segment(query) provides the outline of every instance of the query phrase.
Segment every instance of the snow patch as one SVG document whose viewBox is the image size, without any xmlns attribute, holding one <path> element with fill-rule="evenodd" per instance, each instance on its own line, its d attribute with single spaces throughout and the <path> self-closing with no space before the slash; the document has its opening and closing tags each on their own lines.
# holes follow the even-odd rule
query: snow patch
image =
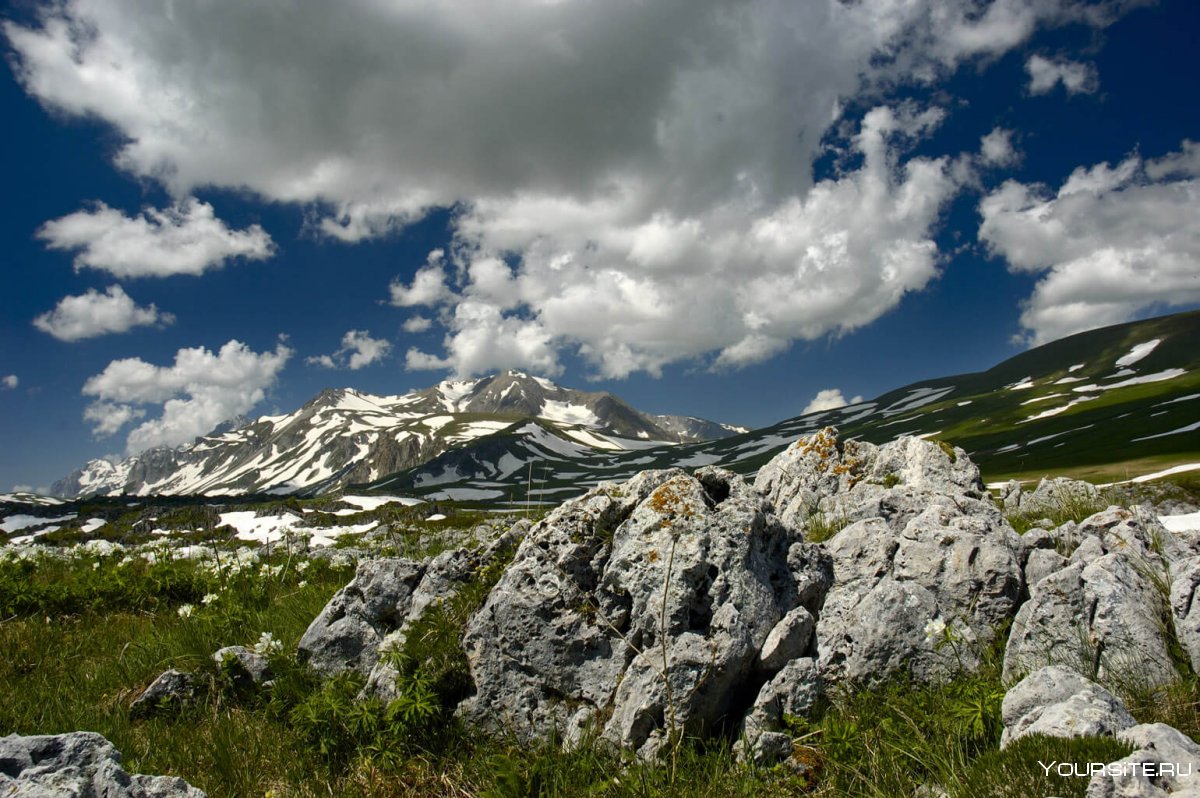
<svg viewBox="0 0 1200 798">
<path fill-rule="evenodd" d="M 1164 381 L 1181 376 L 1187 373 L 1185 369 L 1173 368 L 1156 373 L 1128 379 L 1118 382 L 1101 385 L 1091 384 L 1074 387 L 1072 391 L 1079 392 L 1110 390 L 1140 384 Z"/>
<path fill-rule="evenodd" d="M 1200 531 L 1200 511 L 1195 513 L 1174 515 L 1159 516 L 1159 521 L 1170 531 L 1174 533 L 1189 531 Z"/>
<path fill-rule="evenodd" d="M 384 496 L 369 496 L 343 495 L 340 500 L 345 503 L 361 508 L 361 511 L 371 511 L 387 504 L 396 503 L 406 506 L 411 506 L 423 503 L 422 500 L 410 497 Z"/>
<path fill-rule="evenodd" d="M 539 416 L 557 422 L 593 427 L 602 425 L 600 420 L 588 407 L 572 404 L 567 402 L 547 399 L 543 404 Z"/>
<path fill-rule="evenodd" d="M 1192 424 L 1172 430 L 1167 432 L 1135 438 L 1130 441 L 1135 442 L 1149 440 L 1194 431 L 1200 429 L 1200 421 Z"/>
<path fill-rule="evenodd" d="M 23 514 L 6 517 L 0 524 L 0 531 L 10 533 L 29 528 L 43 526 L 55 523 L 70 521 L 76 518 L 76 514 L 70 514 L 62 517 L 50 518 L 39 517 Z"/>
<path fill-rule="evenodd" d="M 1022 390 L 1032 388 L 1034 384 L 1032 381 L 1032 377 L 1028 376 L 1016 382 L 1004 387 L 1009 390 Z"/>
<path fill-rule="evenodd" d="M 1129 366 L 1141 360 L 1147 356 L 1161 343 L 1161 339 L 1155 339 L 1136 345 L 1131 348 L 1129 352 L 1115 361 L 1115 365 L 1119 367 L 1124 367 Z"/>
</svg>

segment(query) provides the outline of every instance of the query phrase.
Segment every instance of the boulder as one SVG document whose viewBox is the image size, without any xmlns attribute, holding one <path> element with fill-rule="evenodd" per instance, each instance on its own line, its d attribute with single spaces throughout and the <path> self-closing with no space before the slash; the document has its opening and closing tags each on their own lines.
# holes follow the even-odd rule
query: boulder
<svg viewBox="0 0 1200 798">
<path fill-rule="evenodd" d="M 880 518 L 856 522 L 825 544 L 833 560 L 834 580 L 817 623 L 817 644 L 822 675 L 826 682 L 848 681 L 865 686 L 881 682 L 900 670 L 907 670 L 920 681 L 941 678 L 959 669 L 975 667 L 979 650 L 1016 612 L 1022 589 L 1018 536 L 990 503 L 963 496 L 946 503 L 933 499 L 925 510 L 910 518 L 899 531 Z"/>
<path fill-rule="evenodd" d="M 388 634 L 398 629 L 408 613 L 413 593 L 425 571 L 425 564 L 402 558 L 386 558 L 359 562 L 353 581 L 338 591 L 306 631 L 299 643 L 297 656 L 324 677 L 347 671 L 357 671 L 366 676 L 377 662 L 379 645 Z"/>
<path fill-rule="evenodd" d="M 817 622 L 818 662 L 823 682 L 876 683 L 905 668 L 922 680 L 942 677 L 956 668 L 974 666 L 978 648 L 1015 614 L 1022 591 L 1022 564 L 1027 549 L 986 493 L 977 468 L 962 451 L 940 443 L 905 437 L 881 446 L 840 439 L 835 428 L 827 428 L 798 441 L 760 469 L 755 486 L 773 504 L 780 518 L 810 533 L 833 522 L 846 525 L 823 544 L 833 559 L 834 581 Z"/>
<path fill-rule="evenodd" d="M 1115 736 L 1138 749 L 1127 757 L 1108 764 L 1104 771 L 1093 776 L 1088 786 L 1086 798 L 1200 798 L 1200 745 L 1173 727 L 1163 724 L 1141 724 L 1121 731 Z"/>
<path fill-rule="evenodd" d="M 522 521 L 481 549 L 453 549 L 419 562 L 402 558 L 388 558 L 362 561 L 358 565 L 354 579 L 335 595 L 308 628 L 298 646 L 298 657 L 323 676 L 354 670 L 368 679 L 363 693 L 389 699 L 395 697 L 395 668 L 380 659 L 380 650 L 402 649 L 408 628 L 437 602 L 449 600 L 489 564 L 508 553 L 529 527 Z"/>
<path fill-rule="evenodd" d="M 93 732 L 73 732 L 68 734 L 29 736 L 11 735 L 0 739 L 0 795 L 23 796 L 30 798 L 137 798 L 205 798 L 205 794 L 178 777 L 130 775 L 121 766 L 121 754 L 102 736 Z"/>
<path fill-rule="evenodd" d="M 169 707 L 175 707 L 196 697 L 199 686 L 195 678 L 192 674 L 173 669 L 169 669 L 158 676 L 130 705 L 130 711 L 133 716 L 146 717 Z"/>
<path fill-rule="evenodd" d="M 1112 735 L 1137 724 L 1122 702 L 1101 686 L 1064 667 L 1048 666 L 1030 674 L 1007 691 L 1002 704 L 1003 731 L 1001 741 L 1002 748 L 1025 735 L 1038 734 L 1059 737 Z"/>
<path fill-rule="evenodd" d="M 1171 608 L 1178 640 L 1189 657 L 1194 672 L 1200 673 L 1200 596 L 1196 593 L 1200 585 L 1200 556 L 1185 559 L 1173 564 L 1170 594 Z"/>
<path fill-rule="evenodd" d="M 1170 611 L 1163 587 L 1168 583 L 1169 562 L 1160 552 L 1175 551 L 1168 533 L 1134 512 L 1118 508 L 1110 508 L 1083 521 L 1079 529 L 1086 536 L 1067 566 L 1042 578 L 1031 591 L 1030 599 L 1021 607 L 1011 628 L 1004 664 L 1004 678 L 1009 681 L 1044 665 L 1060 664 L 1108 684 L 1159 685 L 1177 678 L 1164 621 Z M 1080 556 L 1085 549 L 1092 549 L 1087 556 Z"/>
<path fill-rule="evenodd" d="M 270 680 L 272 675 L 268 658 L 243 646 L 236 645 L 221 648 L 212 655 L 213 660 L 240 686 L 259 686 Z"/>
<path fill-rule="evenodd" d="M 854 440 L 843 441 L 834 427 L 827 427 L 796 442 L 762 467 L 755 480 L 755 487 L 770 500 L 781 520 L 807 530 L 816 522 L 845 526 L 864 519 L 882 518 L 894 529 L 902 529 L 910 519 L 924 511 L 932 498 L 961 497 L 982 500 L 988 497 L 978 469 L 961 449 L 908 436 L 880 446 Z"/>
<path fill-rule="evenodd" d="M 1094 485 L 1088 482 L 1059 477 L 1057 478 L 1042 478 L 1034 490 L 1028 492 L 1018 483 L 1011 481 L 1003 486 L 999 492 L 1005 513 L 1029 516 L 1045 515 L 1050 516 L 1079 508 L 1087 508 L 1102 505 L 1103 501 L 1099 489 Z"/>
<path fill-rule="evenodd" d="M 479 611 L 470 618 L 463 641 L 477 693 L 460 705 L 460 713 L 475 724 L 508 728 L 527 738 L 563 732 L 568 743 L 576 742 L 584 730 L 595 727 L 604 739 L 648 757 L 660 749 L 672 729 L 685 734 L 704 734 L 726 725 L 735 726 L 784 654 L 803 648 L 805 615 L 792 612 L 802 606 L 811 617 L 817 614 L 831 577 L 828 557 L 775 517 L 768 503 L 736 474 L 707 467 L 690 475 L 678 469 L 644 472 L 621 485 L 607 483 L 559 507 L 529 532 L 512 562 Z M 774 631 L 773 655 L 761 653 Z"/>
</svg>

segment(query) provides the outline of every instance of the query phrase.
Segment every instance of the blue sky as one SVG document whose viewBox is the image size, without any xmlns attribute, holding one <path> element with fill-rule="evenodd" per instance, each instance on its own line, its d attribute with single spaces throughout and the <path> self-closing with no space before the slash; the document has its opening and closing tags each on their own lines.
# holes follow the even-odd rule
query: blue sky
<svg viewBox="0 0 1200 798">
<path fill-rule="evenodd" d="M 640 408 L 760 426 L 800 413 L 820 394 L 827 404 L 873 395 L 921 379 L 986 368 L 1028 346 L 1077 331 L 1200 305 L 1200 122 L 1194 55 L 1200 42 L 1200 6 L 1187 0 L 1152 3 L 1057 0 L 881 0 L 871 3 L 557 1 L 297 4 L 290 10 L 247 0 L 202 4 L 73 0 L 63 3 L 12 3 L 2 18 L 8 68 L 0 81 L 5 190 L 0 224 L 7 286 L 0 294 L 0 486 L 44 487 L 91 458 L 186 442 L 227 416 L 292 410 L 328 385 L 395 394 L 453 376 L 517 367 L 571 386 L 611 390 Z"/>
</svg>

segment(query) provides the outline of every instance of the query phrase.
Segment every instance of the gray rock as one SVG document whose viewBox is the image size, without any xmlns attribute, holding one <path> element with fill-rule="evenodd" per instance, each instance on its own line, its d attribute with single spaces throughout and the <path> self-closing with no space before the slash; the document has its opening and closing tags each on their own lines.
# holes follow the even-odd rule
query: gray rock
<svg viewBox="0 0 1200 798">
<path fill-rule="evenodd" d="M 1102 500 L 1099 490 L 1092 483 L 1061 477 L 1057 478 L 1043 478 L 1033 491 L 1027 491 L 1014 481 L 1009 483 L 1000 491 L 1005 512 L 1030 516 L 1038 514 L 1053 514 L 1068 509 L 1100 505 Z"/>
<path fill-rule="evenodd" d="M 599 729 L 602 738 L 649 757 L 662 745 L 671 727 L 685 734 L 703 734 L 739 710 L 735 697 L 749 685 L 771 676 L 760 668 L 760 653 L 771 632 L 798 605 L 815 614 L 831 577 L 828 561 L 816 546 L 802 544 L 796 531 L 778 521 L 764 500 L 736 474 L 707 467 L 690 476 L 677 469 L 642 473 L 622 485 L 605 484 L 558 508 L 532 529 L 482 608 L 470 618 L 463 643 L 477 692 L 460 706 L 460 714 L 478 725 L 507 727 L 526 737 L 545 736 L 557 727 L 571 743 L 590 725 Z"/>
<path fill-rule="evenodd" d="M 0 739 L 0 795 L 30 798 L 205 798 L 205 794 L 178 777 L 130 775 L 121 766 L 121 754 L 102 736 L 93 732 L 74 732 L 60 735 L 28 736 L 11 735 Z"/>
<path fill-rule="evenodd" d="M 1030 593 L 1034 593 L 1037 585 L 1043 578 L 1062 569 L 1067 566 L 1068 560 L 1056 551 L 1048 549 L 1036 549 L 1030 553 L 1024 569 L 1025 582 Z"/>
<path fill-rule="evenodd" d="M 215 652 L 212 657 L 219 667 L 224 668 L 237 684 L 258 686 L 271 679 L 272 675 L 268 658 L 239 645 L 224 647 Z"/>
<path fill-rule="evenodd" d="M 1086 564 L 1078 561 L 1042 579 L 1017 614 L 1010 634 L 1003 667 L 1006 682 L 1045 665 L 1060 664 L 1110 685 L 1160 685 L 1176 678 L 1162 622 L 1167 602 L 1157 584 L 1166 565 L 1153 553 L 1142 555 L 1137 547 L 1118 548 Z"/>
<path fill-rule="evenodd" d="M 131 715 L 145 717 L 169 707 L 174 707 L 191 700 L 196 696 L 199 687 L 193 675 L 173 669 L 169 669 L 158 676 L 130 705 Z"/>
<path fill-rule="evenodd" d="M 834 562 L 835 583 L 828 593 L 817 624 L 819 660 L 824 679 L 829 682 L 845 680 L 864 685 L 875 684 L 906 668 L 919 680 L 937 679 L 958 669 L 975 667 L 978 649 L 1015 613 L 1021 593 L 1022 575 L 1018 559 L 1019 537 L 991 504 L 964 496 L 931 496 L 927 507 L 896 531 L 884 519 L 869 519 L 852 525 L 825 544 Z"/>
<path fill-rule="evenodd" d="M 1116 737 L 1138 748 L 1129 756 L 1108 765 L 1104 773 L 1094 775 L 1088 785 L 1087 798 L 1195 798 L 1200 795 L 1200 745 L 1174 728 L 1163 724 L 1141 724 L 1120 732 Z"/>
<path fill-rule="evenodd" d="M 1069 564 L 1088 564 L 1104 556 L 1105 552 L 1104 546 L 1100 538 L 1093 536 L 1087 536 L 1074 550 L 1069 559 Z"/>
<path fill-rule="evenodd" d="M 836 428 L 828 427 L 802 439 L 761 467 L 754 486 L 768 498 L 783 521 L 805 529 L 813 517 L 843 525 L 870 518 L 882 518 L 897 531 L 928 507 L 931 497 L 966 497 L 982 501 L 987 495 L 977 468 L 962 450 L 907 436 L 881 446 L 858 441 L 841 441 Z"/>
<path fill-rule="evenodd" d="M 1106 684 L 1150 685 L 1163 684 L 1177 677 L 1162 626 L 1165 599 L 1152 576 L 1152 569 L 1163 565 L 1133 554 L 1114 552 L 1087 563 L 1075 563 L 1040 580 L 1036 591 L 1016 615 L 1004 659 L 1004 679 L 1011 680 L 1044 665 L 1062 665 Z"/>
<path fill-rule="evenodd" d="M 1113 735 L 1137 723 L 1119 699 L 1099 685 L 1064 667 L 1048 666 L 1032 673 L 1016 684 L 1006 693 L 1002 706 L 1003 729 L 1001 747 L 1029 734 L 1041 734 L 1058 737 Z"/>
<path fill-rule="evenodd" d="M 770 632 L 760 652 L 760 661 L 762 669 L 773 672 L 779 671 L 790 661 L 804 654 L 810 644 L 815 626 L 815 621 L 811 613 L 802 606 L 790 610 Z"/>
<path fill-rule="evenodd" d="M 804 717 L 810 714 L 822 697 L 824 688 L 818 668 L 814 659 L 806 657 L 791 661 L 761 688 L 750 711 L 744 721 L 741 738 L 735 748 L 740 760 L 744 761 L 748 758 L 759 766 L 773 764 L 780 760 L 768 761 L 768 752 L 776 749 L 771 743 L 762 744 L 760 740 L 763 736 L 775 733 L 783 726 L 786 717 Z M 792 753 L 790 744 L 786 753 Z"/>
<path fill-rule="evenodd" d="M 298 646 L 298 657 L 319 673 L 328 676 L 354 670 L 368 678 L 363 695 L 375 695 L 388 700 L 395 697 L 396 668 L 379 657 L 381 649 L 402 650 L 408 629 L 432 607 L 451 599 L 483 569 L 512 549 L 528 529 L 528 522 L 520 521 L 479 549 L 453 549 L 421 562 L 400 558 L 365 560 L 359 563 L 354 579 L 334 596 L 309 627 Z"/>
<path fill-rule="evenodd" d="M 934 442 L 905 437 L 881 446 L 839 439 L 836 429 L 827 428 L 801 440 L 768 462 L 760 471 L 754 485 L 772 502 L 781 518 L 808 530 L 816 519 L 847 524 L 823 544 L 834 560 L 835 584 L 827 596 L 817 623 L 818 662 L 825 682 L 846 680 L 867 685 L 883 681 L 900 669 L 908 669 L 919 679 L 937 678 L 956 668 L 975 665 L 975 650 L 1015 613 L 1023 585 L 1021 565 L 1028 550 L 986 493 L 977 468 L 963 452 Z"/>
<path fill-rule="evenodd" d="M 1187 653 L 1195 672 L 1200 672 L 1200 596 L 1196 593 L 1200 585 L 1200 556 L 1188 558 L 1173 564 L 1170 594 L 1171 607 L 1176 631 L 1179 641 Z"/>
<path fill-rule="evenodd" d="M 298 657 L 321 675 L 329 676 L 352 670 L 368 675 L 378 659 L 378 647 L 386 635 L 398 629 L 409 611 L 413 594 L 425 571 L 424 564 L 401 558 L 388 558 L 359 562 L 354 579 L 335 595 L 308 628 L 298 646 Z"/>
</svg>

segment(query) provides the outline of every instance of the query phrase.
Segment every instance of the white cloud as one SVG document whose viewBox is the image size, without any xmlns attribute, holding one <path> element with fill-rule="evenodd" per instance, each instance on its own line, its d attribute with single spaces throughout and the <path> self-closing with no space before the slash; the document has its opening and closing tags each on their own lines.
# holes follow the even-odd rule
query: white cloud
<svg viewBox="0 0 1200 798">
<path fill-rule="evenodd" d="M 573 349 L 610 377 L 702 356 L 729 368 L 771 357 L 792 342 L 865 325 L 936 276 L 938 257 L 931 235 L 941 209 L 963 179 L 950 159 L 904 157 L 906 144 L 936 123 L 936 114 L 886 109 L 893 88 L 935 81 L 968 59 L 991 59 L 1023 43 L 1040 27 L 1076 23 L 1103 26 L 1130 3 L 1070 0 L 881 0 L 870 3 L 696 0 L 577 2 L 437 0 L 413 5 L 360 0 L 307 4 L 282 17 L 272 3 L 244 0 L 219 4 L 131 4 L 122 0 L 67 0 L 44 7 L 38 26 L 4 23 L 19 81 L 50 109 L 107 121 L 120 133 L 119 168 L 161 182 L 178 198 L 207 185 L 252 192 L 272 201 L 314 204 L 317 231 L 350 242 L 392 231 L 438 208 L 452 208 L 453 247 L 446 257 L 392 283 L 391 301 L 402 307 L 437 305 L 446 329 L 445 353 L 405 359 L 424 366 L 441 361 L 458 371 L 515 365 L 555 371 L 561 349 Z M 847 107 L 875 107 L 846 153 L 855 167 L 814 185 L 812 166 Z"/>
<path fill-rule="evenodd" d="M 416 334 L 422 333 L 428 331 L 433 325 L 432 319 L 419 315 L 411 317 L 404 322 L 402 327 L 405 332 Z"/>
<path fill-rule="evenodd" d="M 1020 154 L 1015 148 L 1012 142 L 1013 131 L 997 127 L 981 139 L 980 159 L 985 165 L 1002 167 L 1012 165 L 1020 161 Z"/>
<path fill-rule="evenodd" d="M 64 297 L 53 310 L 37 316 L 33 322 L 35 327 L 63 341 L 74 341 L 112 333 L 123 333 L 137 326 L 168 325 L 174 322 L 175 318 L 173 314 L 158 311 L 157 306 L 138 307 L 119 285 L 112 285 L 103 294 L 91 288 L 84 295 Z"/>
<path fill-rule="evenodd" d="M 1032 294 L 1024 304 L 1021 323 L 1031 344 L 1041 344 L 1076 332 L 1131 320 L 1148 309 L 1200 303 L 1200 148 L 1194 142 L 1184 142 L 1181 151 L 1157 160 L 1145 161 L 1135 154 L 1113 168 L 1108 163 L 1076 169 L 1056 192 L 1010 180 L 979 203 L 982 220 L 979 235 L 993 253 L 1004 257 L 1012 270 L 1042 275 Z"/>
<path fill-rule="evenodd" d="M 127 451 L 132 454 L 154 446 L 181 444 L 207 432 L 226 419 L 247 412 L 261 401 L 293 352 L 281 342 L 273 351 L 256 353 L 240 342 L 231 339 L 215 354 L 202 346 L 177 351 L 173 365 L 162 367 L 134 358 L 111 361 L 103 371 L 86 380 L 82 393 L 97 399 L 85 412 L 85 419 L 94 423 L 97 436 L 113 434 L 130 422 L 147 414 L 142 406 L 162 405 L 162 413 L 134 428 L 127 437 Z"/>
<path fill-rule="evenodd" d="M 383 359 L 390 353 L 391 345 L 387 340 L 372 338 L 367 331 L 350 330 L 342 337 L 342 346 L 331 355 L 320 355 L 307 358 L 307 363 L 328 368 L 347 368 L 355 370 L 368 366 Z"/>
<path fill-rule="evenodd" d="M 433 305 L 453 297 L 446 284 L 446 274 L 444 268 L 444 252 L 441 248 L 430 251 L 425 265 L 415 275 L 410 285 L 406 285 L 398 279 L 393 281 L 389 287 L 392 305 L 399 307 L 408 307 L 424 305 Z"/>
<path fill-rule="evenodd" d="M 406 353 L 405 363 L 406 369 L 412 371 L 435 370 L 442 370 L 448 368 L 450 364 L 447 360 L 424 352 L 412 346 Z"/>
<path fill-rule="evenodd" d="M 77 251 L 74 261 L 76 270 L 87 268 L 102 270 L 120 278 L 183 274 L 198 275 L 212 268 L 219 268 L 230 258 L 241 257 L 251 260 L 263 260 L 274 254 L 274 245 L 269 235 L 257 224 L 240 231 L 229 229 L 214 213 L 213 206 L 194 199 L 187 199 L 165 209 L 144 208 L 140 215 L 129 217 L 99 201 L 91 210 L 82 210 L 43 224 L 36 234 L 50 249 Z"/>
<path fill-rule="evenodd" d="M 836 388 L 820 390 L 802 411 L 801 415 L 836 409 L 852 404 L 856 404 L 863 401 L 863 397 L 857 395 L 848 401 L 844 397 L 840 389 Z"/>
<path fill-rule="evenodd" d="M 0 387 L 7 390 L 16 389 L 20 383 L 19 377 L 13 373 L 0 378 Z"/>
<path fill-rule="evenodd" d="M 125 404 L 117 404 L 109 402 L 99 401 L 91 404 L 84 410 L 84 419 L 93 424 L 93 435 L 98 438 L 111 436 L 132 421 L 143 417 L 147 414 L 144 409 Z"/>
<path fill-rule="evenodd" d="M 1067 60 L 1052 60 L 1036 54 L 1027 59 L 1026 70 L 1030 77 L 1029 92 L 1037 95 L 1050 93 L 1060 82 L 1068 94 L 1093 93 L 1098 90 L 1099 82 L 1096 67 L 1092 64 Z"/>
</svg>

